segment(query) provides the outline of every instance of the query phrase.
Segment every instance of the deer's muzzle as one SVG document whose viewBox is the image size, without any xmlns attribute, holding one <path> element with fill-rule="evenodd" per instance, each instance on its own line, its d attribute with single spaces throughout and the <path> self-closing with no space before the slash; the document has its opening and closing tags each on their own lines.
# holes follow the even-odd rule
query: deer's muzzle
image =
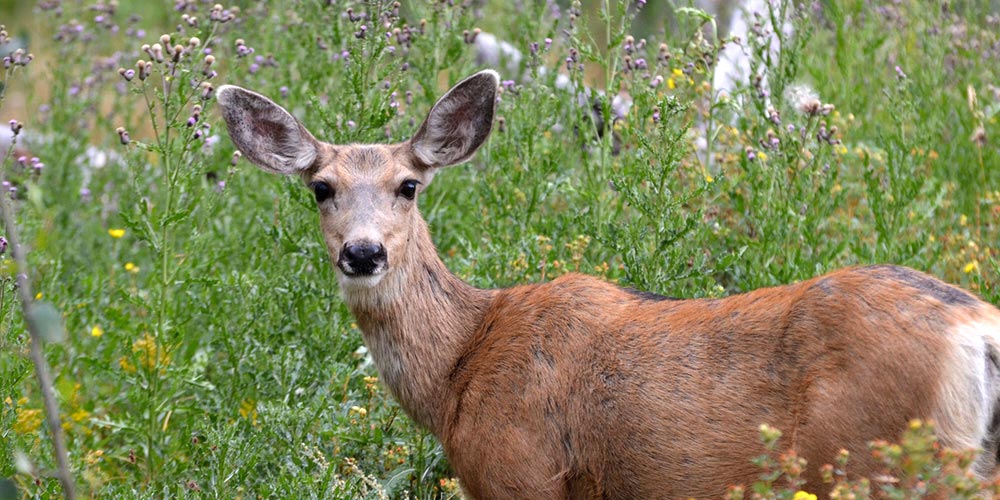
<svg viewBox="0 0 1000 500">
<path fill-rule="evenodd" d="M 384 246 L 380 243 L 376 243 L 365 241 L 346 243 L 340 252 L 337 265 L 344 274 L 350 276 L 369 276 L 381 273 L 386 269 L 387 255 Z"/>
</svg>

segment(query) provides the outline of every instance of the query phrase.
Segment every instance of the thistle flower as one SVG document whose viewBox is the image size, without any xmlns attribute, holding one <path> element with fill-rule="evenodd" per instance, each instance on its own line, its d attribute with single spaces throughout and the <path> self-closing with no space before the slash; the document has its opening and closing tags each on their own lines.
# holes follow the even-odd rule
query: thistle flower
<svg viewBox="0 0 1000 500">
<path fill-rule="evenodd" d="M 224 9 L 221 4 L 215 4 L 210 12 L 210 19 L 212 22 L 225 23 L 234 19 L 235 15 L 234 11 L 239 11 L 235 8 L 231 9 Z"/>
<path fill-rule="evenodd" d="M 986 131 L 982 125 L 979 125 L 974 131 L 970 138 L 971 141 L 979 147 L 981 148 L 985 146 L 987 141 Z"/>
<path fill-rule="evenodd" d="M 481 28 L 476 28 L 471 32 L 465 29 L 463 32 L 463 38 L 466 44 L 473 44 L 478 36 L 481 32 Z"/>
<path fill-rule="evenodd" d="M 216 72 L 212 70 L 212 66 L 215 62 L 215 56 L 210 54 L 205 56 L 203 63 L 202 74 L 210 78 L 216 74 Z"/>
<path fill-rule="evenodd" d="M 202 100 L 207 100 L 211 99 L 214 95 L 214 87 L 211 83 L 207 82 L 201 82 L 201 96 Z"/>
<path fill-rule="evenodd" d="M 130 142 L 130 137 L 128 131 L 123 127 L 119 127 L 115 130 L 120 139 L 121 145 L 128 145 Z"/>
<path fill-rule="evenodd" d="M 798 111 L 809 117 L 821 115 L 828 115 L 835 107 L 831 104 L 825 104 L 821 102 L 817 93 L 811 88 L 805 85 L 794 85 L 787 88 L 786 97 Z"/>
<path fill-rule="evenodd" d="M 254 53 L 254 49 L 246 45 L 244 39 L 237 39 L 235 43 L 236 47 L 237 57 L 241 58 L 245 57 Z"/>
<path fill-rule="evenodd" d="M 153 66 L 152 62 L 142 60 L 138 60 L 136 64 L 136 68 L 140 80 L 143 81 L 147 79 L 151 75 Z"/>
</svg>

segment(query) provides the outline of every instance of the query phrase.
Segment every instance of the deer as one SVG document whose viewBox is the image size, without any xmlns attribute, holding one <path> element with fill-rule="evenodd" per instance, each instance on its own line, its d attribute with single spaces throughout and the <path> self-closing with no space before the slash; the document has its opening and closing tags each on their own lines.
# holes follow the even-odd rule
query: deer
<svg viewBox="0 0 1000 500">
<path fill-rule="evenodd" d="M 440 258 L 416 201 L 441 169 L 468 161 L 491 134 L 500 79 L 496 71 L 482 70 L 457 83 L 437 101 L 412 137 L 402 143 L 335 145 L 318 140 L 297 118 L 269 98 L 238 86 L 222 85 L 215 95 L 233 143 L 251 163 L 268 172 L 300 177 L 315 196 L 321 229 L 343 298 L 358 325 L 384 385 L 409 417 L 437 437 L 468 499 L 590 499 L 719 498 L 732 485 L 750 485 L 761 473 L 751 460 L 762 452 L 760 425 L 765 423 L 783 431 L 778 445 L 808 460 L 805 489 L 823 488 L 819 465 L 831 462 L 842 448 L 851 452 L 850 472 L 859 476 L 877 473 L 881 467 L 867 450 L 871 440 L 897 440 L 913 419 L 932 419 L 943 447 L 979 450 L 971 470 L 982 479 L 995 475 L 1000 451 L 1000 310 L 972 294 L 911 268 L 889 265 L 850 267 L 797 283 L 717 298 L 675 299 L 624 287 L 593 276 L 570 273 L 546 282 L 501 289 L 477 289 L 452 274 Z"/>
</svg>

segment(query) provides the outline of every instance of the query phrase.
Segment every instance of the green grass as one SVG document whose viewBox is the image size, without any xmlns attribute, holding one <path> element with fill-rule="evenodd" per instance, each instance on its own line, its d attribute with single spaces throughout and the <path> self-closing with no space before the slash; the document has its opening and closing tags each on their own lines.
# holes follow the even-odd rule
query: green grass
<svg viewBox="0 0 1000 500">
<path fill-rule="evenodd" d="M 116 33 L 94 22 L 96 13 L 80 3 L 7 21 L 10 33 L 46 33 L 30 40 L 36 61 L 4 79 L 5 102 L 21 120 L 44 169 L 34 174 L 7 158 L 4 175 L 18 186 L 17 206 L 39 298 L 60 310 L 69 338 L 44 346 L 53 370 L 75 478 L 83 496 L 107 498 L 451 498 L 457 491 L 440 447 L 428 433 L 415 427 L 374 379 L 376 372 L 359 353 L 361 336 L 340 300 L 309 192 L 296 180 L 276 178 L 237 160 L 214 104 L 186 83 L 202 79 L 203 56 L 185 57 L 167 84 L 160 63 L 146 82 L 122 80 L 117 70 L 151 58 L 139 48 L 172 32 L 172 43 L 215 40 L 212 85 L 235 82 L 277 99 L 323 139 L 337 143 L 405 140 L 444 89 L 481 67 L 462 33 L 481 27 L 525 52 L 524 71 L 535 76 L 503 91 L 498 113 L 504 122 L 472 162 L 440 173 L 420 203 L 442 255 L 452 271 L 481 288 L 545 280 L 575 270 L 681 298 L 717 296 L 799 280 L 846 265 L 891 261 L 925 270 L 998 303 L 997 246 L 1000 197 L 998 154 L 997 25 L 979 1 L 947 14 L 912 1 L 880 9 L 858 0 L 823 2 L 823 9 L 788 12 L 798 35 L 783 38 L 780 58 L 770 57 L 757 36 L 744 41 L 758 71 L 768 74 L 768 97 L 749 80 L 735 96 L 722 97 L 708 85 L 718 41 L 704 35 L 704 20 L 687 10 L 662 18 L 616 4 L 578 6 L 582 21 L 569 22 L 575 8 L 564 4 L 559 19 L 539 1 L 517 10 L 500 1 L 467 8 L 444 2 L 413 2 L 395 16 L 391 2 L 347 2 L 370 18 L 351 22 L 343 6 L 303 0 L 294 2 L 244 2 L 236 20 L 223 24 L 209 22 L 211 4 L 192 2 L 199 26 L 187 26 L 172 7 L 125 1 L 111 17 Z M 0 478 L 11 478 L 26 498 L 57 497 L 57 480 L 17 470 L 20 455 L 41 471 L 53 468 L 50 440 L 41 423 L 41 396 L 27 354 L 28 342 L 12 282 L 16 271 L 8 257 L 0 284 Z M 635 102 L 628 115 L 599 137 L 589 112 L 554 84 L 554 72 L 536 73 L 540 64 L 567 73 L 573 81 L 628 92 Z M 836 110 L 822 117 L 797 111 L 788 88 L 807 85 Z M 47 37 L 76 18 L 87 36 L 59 43 Z M 622 48 L 637 14 L 646 46 L 632 55 Z M 111 152 L 111 162 L 98 169 L 80 160 L 89 145 Z M 623 71 L 625 56 L 647 60 L 648 70 Z M 204 107 L 195 128 L 185 125 L 196 103 Z M 255 49 L 254 55 L 237 58 L 236 39 Z M 414 29 L 407 44 L 384 34 Z M 253 68 L 254 56 L 271 56 L 276 64 Z M 128 129 L 132 143 L 122 146 L 115 128 Z M 986 138 L 982 146 L 970 140 L 980 126 Z M 204 137 L 216 135 L 219 142 L 206 149 Z M 565 71 L 571 48 L 579 60 Z M 657 63 L 662 42 L 670 59 Z M 835 127 L 829 141 L 816 138 Z M 143 19 L 128 20 L 141 7 Z"/>
</svg>

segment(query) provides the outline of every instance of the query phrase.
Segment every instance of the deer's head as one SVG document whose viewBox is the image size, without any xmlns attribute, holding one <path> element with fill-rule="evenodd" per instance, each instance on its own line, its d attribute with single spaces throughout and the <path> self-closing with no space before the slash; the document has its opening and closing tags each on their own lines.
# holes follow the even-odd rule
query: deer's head
<svg viewBox="0 0 1000 500">
<path fill-rule="evenodd" d="M 269 172 L 300 176 L 315 195 L 325 241 L 337 269 L 340 282 L 345 289 L 373 287 L 402 264 L 414 250 L 410 246 L 414 231 L 425 230 L 416 206 L 417 196 L 430 182 L 438 168 L 457 164 L 468 160 L 487 138 L 492 126 L 499 77 L 496 72 L 488 70 L 474 74 L 456 85 L 435 104 L 414 136 L 406 142 L 389 145 L 334 145 L 320 141 L 284 108 L 260 94 L 232 85 L 218 88 L 217 97 L 233 142 L 252 163 Z"/>
</svg>

